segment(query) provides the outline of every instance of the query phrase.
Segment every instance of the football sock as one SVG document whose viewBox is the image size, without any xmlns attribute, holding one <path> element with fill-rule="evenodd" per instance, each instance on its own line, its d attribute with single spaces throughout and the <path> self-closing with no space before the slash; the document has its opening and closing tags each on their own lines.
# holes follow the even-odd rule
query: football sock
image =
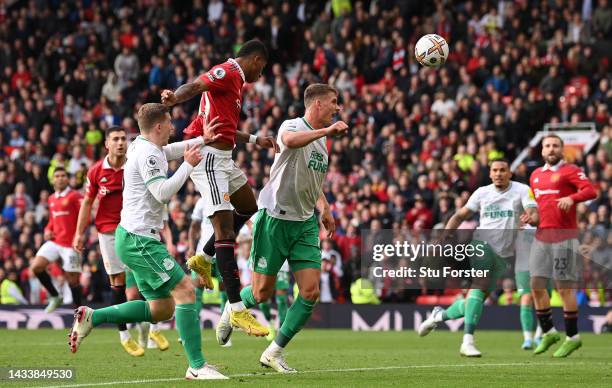
<svg viewBox="0 0 612 388">
<path fill-rule="evenodd" d="M 564 315 L 565 327 L 567 337 L 574 337 L 578 332 L 577 326 L 578 312 L 576 311 L 564 311 Z"/>
<path fill-rule="evenodd" d="M 125 285 L 119 285 L 117 286 L 111 286 L 111 305 L 118 305 L 126 302 L 127 301 L 125 293 Z M 120 332 L 127 331 L 127 324 L 123 323 L 118 324 L 118 329 Z"/>
<path fill-rule="evenodd" d="M 200 321 L 194 303 L 189 303 L 187 304 L 180 304 L 176 305 L 175 315 L 176 319 L 176 325 L 179 335 L 183 342 L 183 346 L 189 362 L 189 366 L 196 369 L 202 367 L 206 362 L 201 350 L 201 338 Z"/>
<path fill-rule="evenodd" d="M 236 261 L 234 257 L 234 246 L 235 242 L 232 240 L 217 240 L 215 244 L 217 264 L 223 279 L 224 286 L 228 296 L 229 302 L 233 304 L 241 301 L 240 294 L 240 282 L 239 273 Z"/>
<path fill-rule="evenodd" d="M 53 283 L 47 271 L 45 270 L 44 270 L 36 274 L 36 276 L 40 282 L 47 291 L 52 297 L 56 297 L 58 296 L 58 292 Z"/>
<path fill-rule="evenodd" d="M 457 300 L 442 313 L 442 321 L 457 319 L 463 317 L 465 313 L 465 308 L 466 300 L 462 299 Z"/>
<path fill-rule="evenodd" d="M 257 304 L 257 303 L 253 294 L 251 285 L 250 285 L 243 288 L 240 293 L 241 299 L 244 304 L 246 308 L 251 308 Z"/>
<path fill-rule="evenodd" d="M 531 339 L 531 334 L 534 329 L 535 323 L 533 312 L 533 307 L 529 305 L 520 305 L 520 320 L 523 333 L 529 333 L 529 338 L 526 337 L 525 339 Z"/>
<path fill-rule="evenodd" d="M 82 288 L 80 284 L 75 285 L 77 286 L 70 286 L 71 294 L 72 294 L 73 302 L 74 306 L 77 307 L 82 305 Z"/>
<path fill-rule="evenodd" d="M 541 327 L 544 334 L 548 333 L 554 327 L 552 319 L 552 311 L 550 307 L 546 309 L 536 309 L 536 314 Z"/>
<path fill-rule="evenodd" d="M 481 316 L 483 308 L 485 293 L 481 290 L 475 289 L 469 290 L 468 296 L 466 300 L 465 315 L 464 329 L 464 333 L 469 334 L 473 334 Z"/>
<path fill-rule="evenodd" d="M 288 306 L 288 298 L 287 294 L 283 294 L 281 295 L 276 295 L 276 299 L 278 315 L 279 326 L 282 326 L 285 320 L 287 314 Z"/>
<path fill-rule="evenodd" d="M 240 214 L 235 211 L 233 213 L 233 230 L 236 236 L 244 224 L 251 218 L 252 214 Z M 206 243 L 203 248 L 203 252 L 207 254 L 207 255 L 211 257 L 215 256 L 216 251 L 215 242 L 215 235 L 213 234 Z"/>
<path fill-rule="evenodd" d="M 270 306 L 269 302 L 263 302 L 259 304 L 259 308 L 262 312 L 266 320 L 270 323 L 272 318 Z"/>
<path fill-rule="evenodd" d="M 92 322 L 93 326 L 97 326 L 103 323 L 111 323 L 116 324 L 123 323 L 150 322 L 152 318 L 149 306 L 146 301 L 138 300 L 134 300 L 119 305 L 115 305 L 95 310 L 92 315 Z"/>
<path fill-rule="evenodd" d="M 276 344 L 281 347 L 284 348 L 289 342 L 303 327 L 310 317 L 316 302 L 303 299 L 299 294 L 289 309 L 286 318 L 275 339 Z"/>
</svg>

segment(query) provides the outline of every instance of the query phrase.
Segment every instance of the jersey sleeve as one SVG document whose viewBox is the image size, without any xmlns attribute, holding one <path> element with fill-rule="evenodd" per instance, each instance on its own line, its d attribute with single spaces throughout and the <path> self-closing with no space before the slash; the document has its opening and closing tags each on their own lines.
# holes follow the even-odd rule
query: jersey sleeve
<svg viewBox="0 0 612 388">
<path fill-rule="evenodd" d="M 597 194 L 591 182 L 585 174 L 580 168 L 576 166 L 572 166 L 572 169 L 568 172 L 566 176 L 570 184 L 576 188 L 577 192 L 569 196 L 576 203 L 585 201 L 596 198 Z"/>
<path fill-rule="evenodd" d="M 192 221 L 202 221 L 203 219 L 204 201 L 202 198 L 197 201 L 195 206 L 194 207 L 191 217 Z"/>
<path fill-rule="evenodd" d="M 199 79 L 205 83 L 207 87 L 208 91 L 215 92 L 221 91 L 227 89 L 231 86 L 231 73 L 227 71 L 220 65 L 215 66 L 207 72 L 199 76 Z"/>
<path fill-rule="evenodd" d="M 52 212 L 50 208 L 51 202 L 51 198 L 49 198 L 48 203 L 48 222 L 46 226 L 45 227 L 45 231 L 52 232 L 54 227 L 54 220 Z"/>
<path fill-rule="evenodd" d="M 89 199 L 94 200 L 96 196 L 99 191 L 99 189 L 96 177 L 97 169 L 93 168 L 88 171 L 85 184 L 85 196 Z"/>
<path fill-rule="evenodd" d="M 526 185 L 522 185 L 521 188 L 521 202 L 523 209 L 531 208 L 533 207 L 537 207 L 537 203 L 536 203 L 534 194 L 531 188 Z"/>
<path fill-rule="evenodd" d="M 477 189 L 470 197 L 467 202 L 465 206 L 467 208 L 473 212 L 480 212 L 481 202 L 480 198 L 481 190 Z"/>
<path fill-rule="evenodd" d="M 137 162 L 139 171 L 147 187 L 152 183 L 159 180 L 167 179 L 167 171 L 165 171 L 163 160 L 163 154 L 158 150 L 151 150 L 137 156 L 138 158 Z"/>
<path fill-rule="evenodd" d="M 283 134 L 287 131 L 295 132 L 299 131 L 297 125 L 294 120 L 285 120 L 281 125 L 278 131 L 277 139 L 277 143 L 282 144 L 284 148 L 285 147 L 286 147 L 282 139 Z"/>
</svg>

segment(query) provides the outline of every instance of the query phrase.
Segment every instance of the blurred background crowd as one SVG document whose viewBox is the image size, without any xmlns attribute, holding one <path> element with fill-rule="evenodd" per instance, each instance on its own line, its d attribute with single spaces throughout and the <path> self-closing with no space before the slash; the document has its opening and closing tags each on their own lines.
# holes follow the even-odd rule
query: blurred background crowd
<svg viewBox="0 0 612 388">
<path fill-rule="evenodd" d="M 55 167 L 62 165 L 71 173 L 71 187 L 81 190 L 89 166 L 104 155 L 103 132 L 109 125 L 121 125 L 133 136 L 138 132 L 134 115 L 142 103 L 159 102 L 161 89 L 174 89 L 235 54 L 243 41 L 258 37 L 268 45 L 272 57 L 259 81 L 245 86 L 240 130 L 260 135 L 273 135 L 283 120 L 303 114 L 302 93 L 313 82 L 328 82 L 339 89 L 343 108 L 339 117 L 350 125 L 348 136 L 332 140 L 328 177 L 324 189 L 336 219 L 337 231 L 333 240 L 323 240 L 322 302 L 349 302 L 351 286 L 359 276 L 361 231 L 367 229 L 427 229 L 444 223 L 478 186 L 489 184 L 487 162 L 502 155 L 512 161 L 544 123 L 593 122 L 602 138 L 589 154 L 574 157 L 597 188 L 598 199 L 578 206 L 580 229 L 609 231 L 611 218 L 612 174 L 612 91 L 611 84 L 612 7 L 607 0 L 369 1 L 196 0 L 192 1 L 149 0 L 0 1 L 0 278 L 14 279 L 30 303 L 41 303 L 46 296 L 26 267 L 42 243 L 48 213 L 47 200 L 52 190 L 49 179 Z M 169 204 L 172 241 L 168 243 L 178 259 L 184 261 L 191 212 L 199 195 L 190 181 Z M 82 283 L 90 301 L 103 301 L 110 293 L 93 226 L 83 261 Z M 274 154 L 246 144 L 235 149 L 237 164 L 244 169 L 254 190 L 259 191 L 267 181 Z M 425 33 L 438 33 L 450 43 L 449 61 L 438 70 L 418 66 L 412 53 L 417 39 Z M 172 109 L 176 142 L 197 112 L 198 98 Z M 429 289 L 407 292 L 389 283 L 376 298 L 385 301 L 414 301 L 421 295 L 436 293 Z M 527 183 L 530 172 L 543 163 L 538 149 L 533 149 L 515 173 L 515 179 Z M 603 301 L 612 297 L 604 292 L 588 299 Z M 55 267 L 53 274 L 61 283 L 61 271 Z"/>
</svg>

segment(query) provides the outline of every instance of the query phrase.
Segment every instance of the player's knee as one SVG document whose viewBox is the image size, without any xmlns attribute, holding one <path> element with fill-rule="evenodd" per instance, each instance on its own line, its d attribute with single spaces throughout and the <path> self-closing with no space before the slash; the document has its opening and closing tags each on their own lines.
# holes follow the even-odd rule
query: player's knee
<svg viewBox="0 0 612 388">
<path fill-rule="evenodd" d="M 38 260 L 34 260 L 30 265 L 30 271 L 35 274 L 41 273 L 41 272 L 45 270 L 45 265 L 39 262 L 36 261 Z"/>
<path fill-rule="evenodd" d="M 320 291 L 318 286 L 314 287 L 306 288 L 304 290 L 300 290 L 300 295 L 303 299 L 314 302 L 318 300 L 319 299 Z"/>
<path fill-rule="evenodd" d="M 235 232 L 233 231 L 233 227 L 227 227 L 225 226 L 220 229 L 218 238 L 215 239 L 220 240 L 235 240 L 236 236 Z"/>
</svg>

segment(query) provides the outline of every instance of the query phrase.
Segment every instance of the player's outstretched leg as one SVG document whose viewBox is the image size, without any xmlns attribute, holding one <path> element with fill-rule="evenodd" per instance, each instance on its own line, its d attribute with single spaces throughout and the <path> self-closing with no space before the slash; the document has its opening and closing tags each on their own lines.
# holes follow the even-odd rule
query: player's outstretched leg
<svg viewBox="0 0 612 388">
<path fill-rule="evenodd" d="M 118 327 L 121 345 L 127 353 L 133 356 L 138 357 L 144 355 L 144 350 L 131 336 L 127 328 L 126 323 L 119 323 Z M 127 302 L 125 290 L 126 290 L 125 285 L 112 285 L 111 288 L 112 295 L 111 298 L 111 305 L 118 305 Z"/>
<path fill-rule="evenodd" d="M 95 327 L 103 323 L 108 323 L 117 324 L 122 323 L 151 322 L 151 311 L 147 302 L 140 300 L 134 300 L 119 305 L 111 306 L 95 310 L 85 306 L 78 307 L 75 311 L 74 322 L 69 337 L 69 345 L 72 352 L 75 353 L 83 340 L 91 331 Z"/>
</svg>

